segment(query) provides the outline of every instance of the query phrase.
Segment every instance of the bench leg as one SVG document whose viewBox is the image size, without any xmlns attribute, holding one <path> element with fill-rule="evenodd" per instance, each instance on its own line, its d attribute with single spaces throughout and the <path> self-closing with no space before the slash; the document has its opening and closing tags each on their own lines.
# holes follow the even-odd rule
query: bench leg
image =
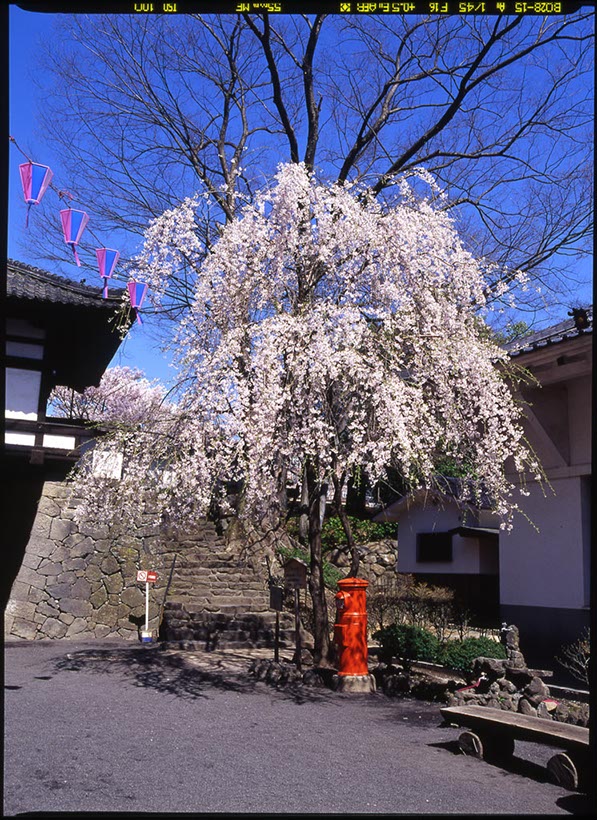
<svg viewBox="0 0 597 820">
<path fill-rule="evenodd" d="M 566 753 L 557 753 L 549 759 L 547 766 L 547 770 L 553 782 L 562 787 L 568 790 L 575 790 L 578 788 L 579 780 L 577 768 L 571 758 Z"/>
<path fill-rule="evenodd" d="M 509 736 L 500 734 L 484 733 L 480 736 L 471 731 L 465 731 L 459 737 L 459 745 L 464 754 L 492 762 L 498 762 L 507 759 L 513 755 L 514 749 L 514 740 Z"/>
<path fill-rule="evenodd" d="M 586 790 L 593 782 L 593 772 L 589 755 L 578 751 L 566 753 L 557 753 L 547 762 L 547 769 L 552 781 L 569 790 Z"/>
<path fill-rule="evenodd" d="M 475 757 L 479 759 L 483 759 L 483 745 L 481 740 L 478 735 L 470 731 L 464 731 L 459 737 L 458 741 L 461 751 L 466 755 Z"/>
</svg>

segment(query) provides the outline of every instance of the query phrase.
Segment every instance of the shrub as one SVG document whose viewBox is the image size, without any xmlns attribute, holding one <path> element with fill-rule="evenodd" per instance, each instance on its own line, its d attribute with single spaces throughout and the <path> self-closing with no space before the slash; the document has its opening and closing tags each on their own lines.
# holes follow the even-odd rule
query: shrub
<svg viewBox="0 0 597 820">
<path fill-rule="evenodd" d="M 369 624 L 372 630 L 382 630 L 390 624 L 403 622 L 401 606 L 405 585 L 405 576 L 392 573 L 385 573 L 381 577 L 372 579 L 367 592 L 367 608 Z"/>
<path fill-rule="evenodd" d="M 450 668 L 463 673 L 468 673 L 472 671 L 474 660 L 478 657 L 485 657 L 503 659 L 507 657 L 505 649 L 502 644 L 487 637 L 471 637 L 461 640 L 448 640 L 442 648 L 439 659 L 442 664 Z"/>
<path fill-rule="evenodd" d="M 396 540 L 397 525 L 393 523 L 378 523 L 351 516 L 347 516 L 350 523 L 352 534 L 355 544 L 366 544 L 387 539 Z M 346 536 L 339 516 L 332 516 L 324 520 L 322 528 L 322 546 L 324 553 L 332 550 L 346 545 Z"/>
<path fill-rule="evenodd" d="M 591 646 L 589 629 L 585 629 L 580 638 L 573 643 L 562 647 L 561 655 L 555 659 L 578 680 L 588 686 L 589 680 L 590 650 Z"/>
<path fill-rule="evenodd" d="M 380 659 L 387 661 L 396 656 L 407 663 L 418 660 L 434 662 L 438 658 L 440 646 L 438 639 L 434 634 L 423 628 L 404 624 L 393 624 L 374 633 L 373 638 L 380 642 Z"/>
<path fill-rule="evenodd" d="M 386 574 L 380 579 L 372 581 L 368 591 L 367 604 L 372 623 L 382 630 L 389 623 L 405 623 L 422 628 L 433 627 L 440 641 L 444 640 L 452 615 L 454 593 L 448 588 L 416 582 L 412 575 L 400 573 L 390 575 Z"/>
</svg>

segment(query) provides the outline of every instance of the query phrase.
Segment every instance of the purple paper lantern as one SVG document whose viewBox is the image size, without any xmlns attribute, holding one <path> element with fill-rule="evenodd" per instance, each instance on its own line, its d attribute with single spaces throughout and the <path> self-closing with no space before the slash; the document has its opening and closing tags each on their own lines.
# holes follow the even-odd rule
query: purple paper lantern
<svg viewBox="0 0 597 820">
<path fill-rule="evenodd" d="M 80 266 L 79 258 L 77 254 L 76 247 L 89 220 L 89 218 L 86 212 L 68 208 L 64 210 L 60 211 L 65 242 L 71 246 L 73 251 L 76 264 Z"/>
<path fill-rule="evenodd" d="M 30 162 L 19 165 L 24 197 L 27 206 L 26 227 L 28 227 L 29 212 L 32 205 L 39 204 L 52 179 L 53 173 L 49 167 L 36 163 Z"/>
<path fill-rule="evenodd" d="M 133 280 L 126 285 L 128 290 L 131 306 L 135 312 L 138 323 L 143 324 L 140 315 L 140 308 L 145 297 L 148 286 L 146 283 L 138 282 Z"/>
<path fill-rule="evenodd" d="M 107 299 L 108 293 L 108 279 L 112 277 L 113 272 L 119 259 L 120 255 L 119 251 L 107 248 L 102 248 L 100 249 L 96 249 L 96 254 L 100 275 L 102 278 L 104 283 L 103 292 L 103 297 Z"/>
</svg>

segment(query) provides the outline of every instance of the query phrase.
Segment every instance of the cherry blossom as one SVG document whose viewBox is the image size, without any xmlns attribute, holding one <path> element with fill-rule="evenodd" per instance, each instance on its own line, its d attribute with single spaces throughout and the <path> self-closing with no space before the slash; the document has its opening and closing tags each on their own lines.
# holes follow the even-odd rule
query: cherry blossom
<svg viewBox="0 0 597 820">
<path fill-rule="evenodd" d="M 297 163 L 281 166 L 274 180 L 223 229 L 213 248 L 202 247 L 194 232 L 194 199 L 149 226 L 143 257 L 147 275 L 159 291 L 182 259 L 191 260 L 197 269 L 192 305 L 179 324 L 176 342 L 182 384 L 175 414 L 159 426 L 149 424 L 135 437 L 125 434 L 101 442 L 103 448 L 118 447 L 123 454 L 122 480 L 105 479 L 101 492 L 90 492 L 90 464 L 80 467 L 79 490 L 86 501 L 85 514 L 109 516 L 138 501 L 141 486 L 148 491 L 155 517 L 185 527 L 207 513 L 216 496 L 226 505 L 230 485 L 243 487 L 234 514 L 273 528 L 285 517 L 287 484 L 307 482 L 311 573 L 310 587 L 315 609 L 316 659 L 325 660 L 329 636 L 323 590 L 321 551 L 321 516 L 330 486 L 344 485 L 359 470 L 373 484 L 385 479 L 390 466 L 412 487 L 432 485 L 439 459 L 448 456 L 470 476 L 469 485 L 491 498 L 504 527 L 511 525 L 518 490 L 506 480 L 505 463 L 511 459 L 518 470 L 538 476 L 541 469 L 523 440 L 520 403 L 515 400 L 508 382 L 507 355 L 493 342 L 484 322 L 485 291 L 492 264 L 474 259 L 461 242 L 455 225 L 433 188 L 429 200 L 415 197 L 406 179 L 396 179 L 393 196 L 381 203 L 361 187 L 326 183 Z"/>
<path fill-rule="evenodd" d="M 123 425 L 137 424 L 154 415 L 159 411 L 165 399 L 166 389 L 158 383 L 149 381 L 140 369 L 121 366 L 117 366 L 107 369 L 98 386 L 89 386 L 81 394 L 65 386 L 58 386 L 50 393 L 48 415 L 111 424 L 117 423 Z"/>
</svg>

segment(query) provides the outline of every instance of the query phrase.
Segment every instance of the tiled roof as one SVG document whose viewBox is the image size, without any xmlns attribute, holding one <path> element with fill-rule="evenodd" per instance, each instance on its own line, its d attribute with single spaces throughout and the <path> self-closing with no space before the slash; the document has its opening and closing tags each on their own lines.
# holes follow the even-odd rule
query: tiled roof
<svg viewBox="0 0 597 820">
<path fill-rule="evenodd" d="M 592 306 L 586 309 L 589 325 L 586 329 L 580 330 L 575 326 L 575 320 L 573 316 L 558 323 L 515 340 L 504 345 L 504 347 L 512 357 L 540 349 L 588 334 L 592 333 L 592 325 L 593 313 Z"/>
<path fill-rule="evenodd" d="M 48 303 L 48 302 L 69 305 L 114 309 L 120 302 L 122 290 L 111 290 L 107 298 L 103 299 L 101 281 L 98 275 L 98 285 L 95 287 L 73 281 L 47 272 L 32 266 L 12 260 L 7 260 L 7 285 L 6 294 L 8 298 Z"/>
<path fill-rule="evenodd" d="M 437 475 L 433 479 L 429 486 L 424 486 L 406 494 L 389 504 L 371 519 L 376 522 L 393 521 L 398 520 L 397 516 L 407 513 L 413 504 L 425 504 L 434 498 L 442 502 L 452 502 L 460 508 L 468 508 L 473 510 L 486 509 L 491 509 L 493 505 L 490 497 L 486 490 L 474 480 L 468 479 L 462 479 Z"/>
</svg>

